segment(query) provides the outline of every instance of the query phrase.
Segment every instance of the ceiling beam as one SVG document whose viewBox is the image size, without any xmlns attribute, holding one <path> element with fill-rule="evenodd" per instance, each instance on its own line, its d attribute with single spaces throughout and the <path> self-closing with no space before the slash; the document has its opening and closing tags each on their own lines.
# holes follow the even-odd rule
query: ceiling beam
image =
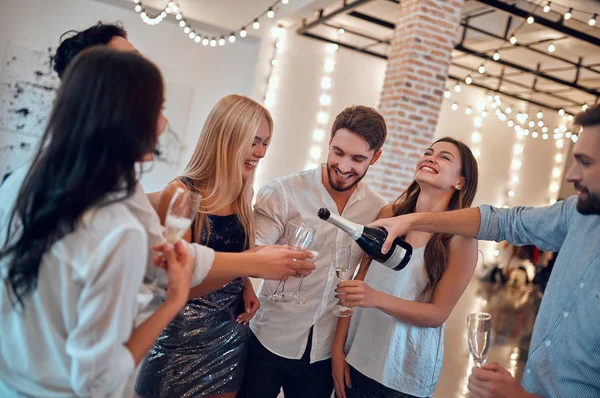
<svg viewBox="0 0 600 398">
<path fill-rule="evenodd" d="M 535 13 L 535 23 L 536 23 L 559 32 L 573 37 L 595 46 L 600 47 L 600 39 L 581 31 L 567 26 L 562 23 L 563 21 L 562 16 L 559 21 L 553 21 Z M 477 0 L 481 3 L 521 18 L 526 19 L 533 14 L 529 11 L 521 9 L 512 4 L 510 4 L 497 0 Z"/>
<path fill-rule="evenodd" d="M 559 84 L 570 87 L 597 97 L 600 97 L 600 91 L 590 88 L 549 75 L 542 72 L 531 69 L 512 62 L 501 59 L 495 61 L 491 60 L 491 56 L 487 54 L 479 52 L 473 49 L 468 48 L 461 44 L 459 44 L 454 48 L 458 51 L 466 53 L 482 59 L 487 60 L 527 73 L 553 82 Z"/>
<path fill-rule="evenodd" d="M 307 23 L 303 22 L 302 26 L 298 29 L 298 33 L 302 34 L 306 32 L 310 29 L 319 25 L 335 17 L 361 5 L 369 2 L 373 0 L 357 0 L 348 4 L 345 0 L 343 6 L 333 11 L 326 15 L 323 14 L 323 10 L 320 11 L 318 18 L 311 22 Z"/>
</svg>

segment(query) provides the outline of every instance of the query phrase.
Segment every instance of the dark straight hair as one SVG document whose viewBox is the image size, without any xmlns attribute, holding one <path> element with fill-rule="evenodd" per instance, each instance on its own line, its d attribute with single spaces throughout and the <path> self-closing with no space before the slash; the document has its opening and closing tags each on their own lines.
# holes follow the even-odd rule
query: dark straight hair
<svg viewBox="0 0 600 398">
<path fill-rule="evenodd" d="M 53 106 L 49 120 L 38 151 L 20 189 L 7 226 L 7 237 L 0 251 L 0 262 L 8 261 L 8 273 L 4 281 L 14 305 L 24 307 L 24 298 L 37 288 L 38 275 L 44 254 L 57 242 L 76 229 L 83 214 L 89 209 L 122 200 L 132 195 L 137 183 L 136 162 L 155 148 L 157 137 L 157 125 L 163 101 L 163 80 L 157 67 L 137 54 L 114 50 L 103 46 L 85 50 L 73 60 L 67 69 Z"/>
<path fill-rule="evenodd" d="M 462 209 L 470 207 L 475 197 L 478 183 L 478 164 L 471 150 L 466 144 L 451 137 L 444 137 L 433 143 L 444 142 L 452 144 L 459 150 L 461 162 L 461 174 L 465 179 L 464 185 L 461 190 L 455 190 L 450 200 L 446 211 Z M 422 292 L 422 298 L 430 298 L 433 291 L 445 272 L 448 262 L 450 241 L 453 235 L 436 233 L 432 235 L 425 247 L 424 256 L 424 260 L 428 281 Z M 393 206 L 394 216 L 416 212 L 416 206 L 420 190 L 419 184 L 414 180 L 406 190 L 397 200 Z"/>
</svg>

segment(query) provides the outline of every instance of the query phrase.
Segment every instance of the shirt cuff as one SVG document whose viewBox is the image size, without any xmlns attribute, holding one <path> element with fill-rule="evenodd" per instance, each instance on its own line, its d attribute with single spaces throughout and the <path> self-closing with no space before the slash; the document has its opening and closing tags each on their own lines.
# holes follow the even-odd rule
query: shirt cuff
<svg viewBox="0 0 600 398">
<path fill-rule="evenodd" d="M 191 250 L 195 258 L 195 264 L 194 269 L 192 274 L 191 285 L 196 286 L 203 282 L 203 281 L 208 274 L 212 267 L 215 257 L 215 252 L 211 248 L 197 244 L 191 244 Z"/>
<path fill-rule="evenodd" d="M 482 205 L 478 207 L 480 214 L 480 224 L 478 234 L 476 238 L 478 240 L 499 241 L 499 210 L 490 205 Z"/>
</svg>

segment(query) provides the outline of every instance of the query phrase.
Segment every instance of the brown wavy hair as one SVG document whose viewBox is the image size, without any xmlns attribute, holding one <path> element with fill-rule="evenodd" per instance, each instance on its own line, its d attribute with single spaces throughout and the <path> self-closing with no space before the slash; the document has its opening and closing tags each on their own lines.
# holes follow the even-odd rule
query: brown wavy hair
<svg viewBox="0 0 600 398">
<path fill-rule="evenodd" d="M 447 211 L 461 209 L 470 207 L 476 194 L 478 181 L 478 164 L 471 150 L 466 144 L 451 137 L 444 137 L 434 142 L 432 146 L 439 142 L 451 143 L 458 148 L 461 160 L 461 176 L 465 179 L 463 188 L 454 192 L 448 204 Z M 450 241 L 454 235 L 434 233 L 425 246 L 424 257 L 428 281 L 421 294 L 423 298 L 430 299 L 434 289 L 446 270 L 448 262 Z M 420 187 L 415 179 L 394 203 L 392 207 L 395 216 L 416 212 L 416 206 L 420 191 Z"/>
</svg>

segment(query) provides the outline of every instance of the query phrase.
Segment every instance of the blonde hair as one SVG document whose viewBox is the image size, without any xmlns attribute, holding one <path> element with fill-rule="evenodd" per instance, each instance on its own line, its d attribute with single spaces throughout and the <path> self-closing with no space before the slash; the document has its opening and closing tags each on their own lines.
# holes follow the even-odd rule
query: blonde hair
<svg viewBox="0 0 600 398">
<path fill-rule="evenodd" d="M 267 120 L 271 136 L 273 131 L 273 121 L 268 110 L 248 97 L 237 95 L 228 95 L 221 99 L 212 109 L 204 125 L 194 152 L 182 175 L 194 184 L 193 189 L 202 193 L 203 197 L 195 222 L 193 241 L 199 242 L 204 227 L 210 233 L 207 215 L 215 212 L 232 203 L 246 234 L 246 245 L 249 249 L 254 246 L 254 231 L 251 202 L 253 193 L 252 188 L 253 178 L 243 179 L 242 168 L 246 159 L 246 153 L 253 143 L 256 133 L 263 118 Z M 207 200 L 212 204 L 207 206 Z"/>
</svg>

